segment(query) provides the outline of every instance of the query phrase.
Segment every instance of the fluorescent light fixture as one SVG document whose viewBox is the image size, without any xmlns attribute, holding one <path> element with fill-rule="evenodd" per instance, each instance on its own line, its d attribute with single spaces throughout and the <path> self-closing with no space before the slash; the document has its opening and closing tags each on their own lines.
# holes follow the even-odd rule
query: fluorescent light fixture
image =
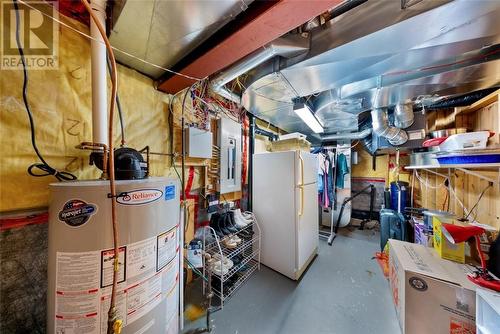
<svg viewBox="0 0 500 334">
<path fill-rule="evenodd" d="M 293 109 L 294 111 L 311 130 L 315 133 L 323 133 L 324 131 L 322 124 L 319 121 L 315 116 L 311 109 L 310 110 L 309 106 L 304 103 L 295 103 Z"/>
</svg>

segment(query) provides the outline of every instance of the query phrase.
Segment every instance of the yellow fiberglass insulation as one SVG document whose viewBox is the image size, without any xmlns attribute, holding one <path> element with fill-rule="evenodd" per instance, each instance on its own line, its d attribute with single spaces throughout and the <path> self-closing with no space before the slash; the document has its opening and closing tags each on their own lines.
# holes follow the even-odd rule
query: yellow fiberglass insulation
<svg viewBox="0 0 500 334">
<path fill-rule="evenodd" d="M 74 147 L 80 143 L 92 140 L 91 103 L 91 82 L 90 41 L 85 37 L 59 24 L 59 66 L 57 70 L 29 70 L 28 96 L 36 125 L 36 135 L 38 146 L 47 162 L 55 168 L 72 172 L 80 179 L 96 179 L 100 174 L 96 168 L 88 165 L 89 151 L 82 151 Z M 57 181 L 53 176 L 34 178 L 26 172 L 29 165 L 39 162 L 31 145 L 28 118 L 22 100 L 22 87 L 23 81 L 22 70 L 2 70 L 0 78 L 0 145 L 2 157 L 0 168 L 0 211 L 6 211 L 47 206 L 49 199 L 49 183 Z M 168 113 L 168 103 L 170 96 L 154 89 L 152 80 L 127 67 L 119 66 L 119 86 L 118 91 L 125 119 L 127 146 L 138 150 L 149 144 L 154 152 L 169 152 Z M 170 159 L 166 157 L 152 156 L 151 175 L 175 175 L 170 167 Z M 62 18 L 65 22 L 79 30 L 88 33 L 88 27 L 74 20 Z M 115 145 L 119 146 L 120 136 L 118 114 L 115 118 Z"/>
</svg>

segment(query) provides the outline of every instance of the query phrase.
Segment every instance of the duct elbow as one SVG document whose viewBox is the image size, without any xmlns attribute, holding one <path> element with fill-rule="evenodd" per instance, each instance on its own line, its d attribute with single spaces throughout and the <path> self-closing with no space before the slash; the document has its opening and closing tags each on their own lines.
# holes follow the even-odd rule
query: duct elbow
<svg viewBox="0 0 500 334">
<path fill-rule="evenodd" d="M 229 100 L 238 104 L 241 104 L 241 97 L 237 94 L 234 93 L 222 85 L 214 84 L 211 87 L 212 91 L 221 96 Z"/>
<path fill-rule="evenodd" d="M 386 138 L 392 146 L 396 146 L 404 144 L 408 139 L 407 133 L 403 129 L 396 127 L 389 126 L 388 117 L 387 113 L 384 109 L 378 108 L 372 110 L 371 114 L 372 118 L 373 131 L 377 136 Z"/>
<path fill-rule="evenodd" d="M 411 103 L 399 103 L 395 106 L 394 117 L 394 125 L 398 128 L 405 129 L 409 127 L 413 124 L 414 120 L 414 116 L 413 107 Z"/>
</svg>

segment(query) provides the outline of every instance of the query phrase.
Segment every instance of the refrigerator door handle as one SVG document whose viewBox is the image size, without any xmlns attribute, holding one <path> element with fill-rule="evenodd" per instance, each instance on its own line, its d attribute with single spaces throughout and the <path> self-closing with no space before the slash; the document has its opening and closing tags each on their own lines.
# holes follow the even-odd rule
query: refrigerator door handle
<svg viewBox="0 0 500 334">
<path fill-rule="evenodd" d="M 303 215 L 304 201 L 304 188 L 303 190 L 304 184 L 304 160 L 302 156 L 301 157 L 301 153 L 299 150 L 298 155 L 299 159 L 301 168 L 301 184 L 298 186 L 300 191 L 300 210 L 298 214 L 299 218 L 300 217 Z"/>
</svg>

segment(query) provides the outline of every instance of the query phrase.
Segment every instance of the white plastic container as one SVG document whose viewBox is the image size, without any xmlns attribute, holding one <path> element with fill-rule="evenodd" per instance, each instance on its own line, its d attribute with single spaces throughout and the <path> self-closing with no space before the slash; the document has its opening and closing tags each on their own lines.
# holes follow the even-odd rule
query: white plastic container
<svg viewBox="0 0 500 334">
<path fill-rule="evenodd" d="M 476 326 L 477 334 L 489 334 L 500 333 L 500 293 L 489 290 L 477 288 L 476 291 Z"/>
<path fill-rule="evenodd" d="M 462 133 L 449 136 L 444 142 L 439 145 L 439 150 L 442 151 L 448 152 L 460 150 L 481 149 L 485 149 L 487 144 L 488 139 L 490 135 L 490 131 L 477 131 L 479 132 Z"/>
</svg>

